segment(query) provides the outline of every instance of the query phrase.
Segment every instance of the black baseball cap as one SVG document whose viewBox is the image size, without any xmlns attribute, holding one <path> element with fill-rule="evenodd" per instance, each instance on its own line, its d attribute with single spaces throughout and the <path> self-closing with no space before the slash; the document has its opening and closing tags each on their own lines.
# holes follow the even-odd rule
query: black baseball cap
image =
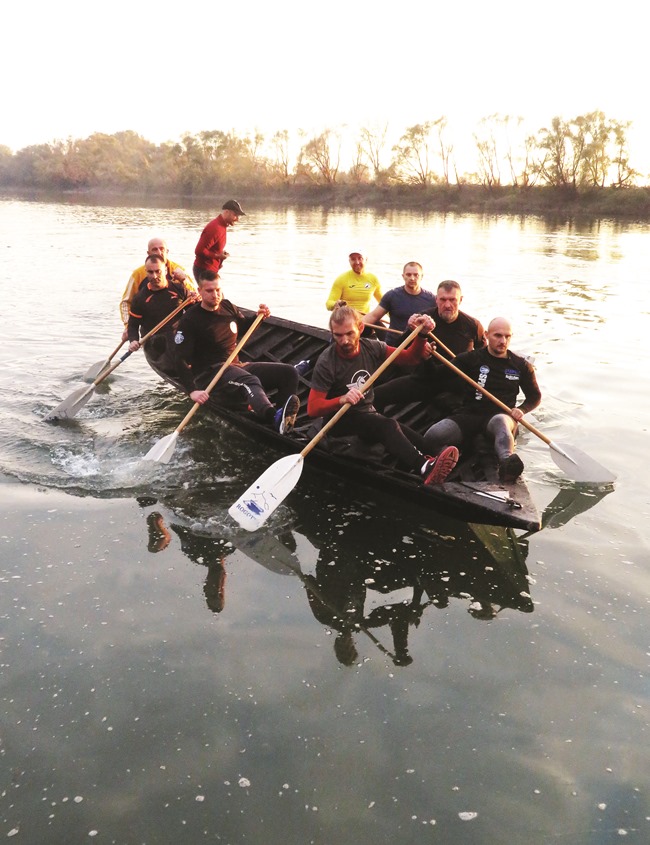
<svg viewBox="0 0 650 845">
<path fill-rule="evenodd" d="M 241 207 L 238 201 L 234 200 L 229 200 L 222 205 L 222 210 L 229 210 L 233 212 L 239 216 L 245 216 L 245 213 Z"/>
</svg>

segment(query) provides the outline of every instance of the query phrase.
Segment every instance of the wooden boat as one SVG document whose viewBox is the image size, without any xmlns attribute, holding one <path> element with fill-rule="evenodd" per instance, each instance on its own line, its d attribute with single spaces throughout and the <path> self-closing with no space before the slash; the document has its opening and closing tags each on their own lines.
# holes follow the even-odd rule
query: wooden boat
<svg viewBox="0 0 650 845">
<path fill-rule="evenodd" d="M 499 483 L 495 458 L 491 448 L 479 446 L 473 454 L 463 455 L 456 469 L 444 484 L 426 487 L 420 478 L 396 467 L 395 461 L 378 446 L 370 446 L 354 437 L 337 437 L 335 427 L 307 457 L 307 465 L 339 477 L 346 477 L 373 490 L 384 490 L 429 510 L 469 522 L 538 531 L 541 526 L 540 517 L 522 477 L 511 484 Z M 306 413 L 311 371 L 318 356 L 330 343 L 330 333 L 326 330 L 272 316 L 262 322 L 248 342 L 241 356 L 242 360 L 281 362 L 299 366 L 301 411 L 292 436 L 282 436 L 270 428 L 261 424 L 251 415 L 246 415 L 221 407 L 211 399 L 206 406 L 217 416 L 252 436 L 257 441 L 263 441 L 286 454 L 299 452 L 318 430 L 322 422 L 309 419 Z M 396 410 L 393 417 L 422 433 L 442 414 L 433 406 L 418 402 Z M 154 371 L 180 390 L 178 379 L 164 371 L 148 350 L 147 359 Z M 242 479 L 242 490 L 254 479 Z M 247 317 L 254 317 L 254 312 L 241 309 Z"/>
</svg>

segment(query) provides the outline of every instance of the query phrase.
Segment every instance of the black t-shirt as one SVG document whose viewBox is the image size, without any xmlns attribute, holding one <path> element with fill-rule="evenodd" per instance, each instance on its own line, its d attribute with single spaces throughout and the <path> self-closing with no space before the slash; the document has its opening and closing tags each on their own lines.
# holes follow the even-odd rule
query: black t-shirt
<svg viewBox="0 0 650 845">
<path fill-rule="evenodd" d="M 524 393 L 525 399 L 518 407 L 525 413 L 533 409 L 541 402 L 541 392 L 537 383 L 534 367 L 526 359 L 508 350 L 506 358 L 494 357 L 486 348 L 461 354 L 454 359 L 453 364 L 510 408 L 515 408 L 520 389 Z M 499 413 L 494 403 L 475 388 L 463 381 L 465 389 L 462 412 L 485 414 Z M 461 382 L 460 377 L 443 364 L 438 363 L 438 374 L 449 384 Z"/>
<path fill-rule="evenodd" d="M 167 287 L 155 290 L 150 290 L 146 280 L 133 298 L 130 306 L 128 326 L 128 341 L 136 341 L 146 334 L 178 307 L 183 300 L 187 298 L 188 292 L 183 284 L 179 282 L 170 282 Z M 171 333 L 172 327 L 169 323 L 164 329 Z"/>
<path fill-rule="evenodd" d="M 240 310 L 229 301 L 223 299 L 217 311 L 208 311 L 198 303 L 187 311 L 179 322 L 174 341 L 178 369 L 181 380 L 188 393 L 197 389 L 196 378 L 202 373 L 225 361 L 237 344 L 240 325 L 244 318 Z M 238 358 L 233 363 L 238 363 Z"/>
<path fill-rule="evenodd" d="M 485 331 L 479 320 L 459 311 L 456 320 L 451 323 L 445 322 L 440 316 L 436 307 L 422 313 L 432 317 L 437 326 L 432 333 L 456 355 L 485 347 Z M 439 349 L 440 354 L 448 357 L 444 350 Z"/>
</svg>

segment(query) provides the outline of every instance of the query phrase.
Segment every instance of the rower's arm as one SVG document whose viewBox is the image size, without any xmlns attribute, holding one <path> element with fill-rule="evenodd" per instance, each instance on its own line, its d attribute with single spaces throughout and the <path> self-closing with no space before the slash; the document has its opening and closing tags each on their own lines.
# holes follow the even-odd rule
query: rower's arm
<svg viewBox="0 0 650 845">
<path fill-rule="evenodd" d="M 526 368 L 522 375 L 520 385 L 525 397 L 523 402 L 516 407 L 524 414 L 538 407 L 541 402 L 541 391 L 538 385 L 534 368 L 529 362 L 526 362 Z"/>
<path fill-rule="evenodd" d="M 342 397 L 337 397 L 329 399 L 324 391 L 318 391 L 311 388 L 308 398 L 307 412 L 309 416 L 313 418 L 327 416 L 331 415 L 340 409 L 342 405 Z"/>
<path fill-rule="evenodd" d="M 378 324 L 387 313 L 388 313 L 386 309 L 379 305 L 367 314 L 363 316 L 363 324 Z"/>
<path fill-rule="evenodd" d="M 326 304 L 326 308 L 328 311 L 332 311 L 338 301 L 344 300 L 343 291 L 343 283 L 341 282 L 339 277 L 334 282 L 330 291 Z"/>
</svg>

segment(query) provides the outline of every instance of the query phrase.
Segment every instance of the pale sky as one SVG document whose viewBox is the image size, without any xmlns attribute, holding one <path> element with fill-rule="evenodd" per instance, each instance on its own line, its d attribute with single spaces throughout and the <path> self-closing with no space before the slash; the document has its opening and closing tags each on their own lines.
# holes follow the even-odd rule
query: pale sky
<svg viewBox="0 0 650 845">
<path fill-rule="evenodd" d="M 650 146 L 650 119 L 642 86 L 647 77 L 647 14 L 637 2 L 554 0 L 536 3 L 495 0 L 491 3 L 456 0 L 445 7 L 425 0 L 386 4 L 378 0 L 328 0 L 322 3 L 274 0 L 233 3 L 190 0 L 171 3 L 146 0 L 119 0 L 100 6 L 78 0 L 9 2 L 3 7 L 2 110 L 1 143 L 15 150 L 27 145 L 132 129 L 154 142 L 179 139 L 183 133 L 212 129 L 261 132 L 270 137 L 277 129 L 304 130 L 310 135 L 326 129 L 387 123 L 397 136 L 408 126 L 445 115 L 457 144 L 470 137 L 480 118 L 497 113 L 523 117 L 531 134 L 557 115 L 567 118 L 599 109 L 611 119 L 634 122 L 629 134 L 633 166 L 643 170 Z"/>
</svg>

